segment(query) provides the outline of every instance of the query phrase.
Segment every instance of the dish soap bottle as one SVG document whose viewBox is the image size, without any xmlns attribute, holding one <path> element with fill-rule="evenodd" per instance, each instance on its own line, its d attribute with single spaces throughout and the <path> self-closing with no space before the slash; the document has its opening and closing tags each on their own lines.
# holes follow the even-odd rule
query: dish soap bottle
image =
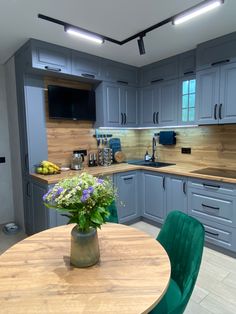
<svg viewBox="0 0 236 314">
<path fill-rule="evenodd" d="M 147 149 L 144 157 L 145 162 L 146 161 L 150 161 L 150 154 L 149 156 L 148 151 Z"/>
</svg>

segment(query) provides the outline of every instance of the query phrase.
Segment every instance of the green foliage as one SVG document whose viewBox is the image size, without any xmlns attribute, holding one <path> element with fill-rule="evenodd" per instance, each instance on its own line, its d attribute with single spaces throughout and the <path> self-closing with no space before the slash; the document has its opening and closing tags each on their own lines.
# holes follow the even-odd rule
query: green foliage
<svg viewBox="0 0 236 314">
<path fill-rule="evenodd" d="M 104 180 L 85 173 L 80 174 L 82 175 L 62 180 L 59 182 L 43 196 L 43 200 L 46 207 L 57 209 L 63 215 L 69 218 L 69 223 L 76 223 L 79 230 L 84 232 L 88 231 L 90 227 L 99 228 L 109 216 L 109 212 L 106 208 L 115 200 L 115 194 L 111 180 L 106 179 Z"/>
</svg>

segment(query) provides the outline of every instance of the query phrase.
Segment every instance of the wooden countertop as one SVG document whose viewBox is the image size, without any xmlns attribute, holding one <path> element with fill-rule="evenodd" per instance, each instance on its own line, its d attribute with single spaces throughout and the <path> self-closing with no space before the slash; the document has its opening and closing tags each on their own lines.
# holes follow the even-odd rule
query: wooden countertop
<svg viewBox="0 0 236 314">
<path fill-rule="evenodd" d="M 1 282 L 0 293 L 1 313 L 17 313 L 21 314 L 30 313 L 38 314 L 45 313 L 57 314 L 62 313 L 72 313 L 133 314 L 148 313 L 160 300 L 164 294 L 169 284 L 171 268 L 168 256 L 161 244 L 149 235 L 134 228 L 124 225 L 108 223 L 98 230 L 98 235 L 100 251 L 100 261 L 96 265 L 86 268 L 76 268 L 70 265 L 70 232 L 74 225 L 68 225 L 46 230 L 29 237 L 13 246 L 0 256 L 0 278 Z"/>
<path fill-rule="evenodd" d="M 82 172 L 86 172 L 91 174 L 95 176 L 102 176 L 111 175 L 116 173 L 137 170 L 144 170 L 151 171 L 173 175 L 183 176 L 201 179 L 217 181 L 227 183 L 231 183 L 236 184 L 236 179 L 224 177 L 219 177 L 215 176 L 192 173 L 193 171 L 207 167 L 207 166 L 193 164 L 181 163 L 177 163 L 176 165 L 168 166 L 160 168 L 156 168 L 145 166 L 133 165 L 125 163 L 116 164 L 106 167 L 99 166 L 97 167 L 86 167 L 81 171 L 69 170 L 71 171 L 64 171 L 59 174 L 55 175 L 49 175 L 31 174 L 32 178 L 44 184 L 54 184 L 62 179 L 78 175 L 82 173 Z"/>
</svg>

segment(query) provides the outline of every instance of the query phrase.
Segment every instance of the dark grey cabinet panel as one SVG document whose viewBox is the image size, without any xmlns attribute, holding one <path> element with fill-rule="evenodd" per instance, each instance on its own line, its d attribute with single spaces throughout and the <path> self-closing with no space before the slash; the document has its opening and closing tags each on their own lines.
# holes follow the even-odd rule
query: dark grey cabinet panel
<svg viewBox="0 0 236 314">
<path fill-rule="evenodd" d="M 135 67 L 131 66 L 109 60 L 103 60 L 102 65 L 102 77 L 103 77 L 105 81 L 109 81 L 119 83 L 123 83 L 131 85 L 137 85 L 138 83 L 138 69 Z"/>
<path fill-rule="evenodd" d="M 160 103 L 159 96 L 159 89 L 154 85 L 152 86 L 148 86 L 141 89 L 140 94 L 141 99 L 140 102 L 140 122 L 141 126 L 154 126 L 158 125 L 159 113 L 159 101 Z"/>
<path fill-rule="evenodd" d="M 101 62 L 102 64 L 101 58 L 87 54 L 80 52 L 73 51 L 72 54 L 72 74 L 78 76 L 84 77 L 90 79 L 100 79 L 102 78 L 101 71 Z"/>
<path fill-rule="evenodd" d="M 141 68 L 141 75 L 140 73 L 141 79 L 141 85 L 147 85 L 159 82 L 165 80 L 173 79 L 178 77 L 178 56 L 175 56 L 170 58 L 162 60 L 158 62 L 150 64 Z"/>
<path fill-rule="evenodd" d="M 140 216 L 138 205 L 138 172 L 135 172 L 131 171 L 133 172 L 128 172 L 116 174 L 114 178 L 115 185 L 119 196 L 118 201 L 116 204 L 117 205 L 119 222 L 121 223 L 128 222 Z"/>
<path fill-rule="evenodd" d="M 138 92 L 137 88 L 133 87 L 120 87 L 120 91 L 121 95 L 120 99 L 121 101 L 121 113 L 123 113 L 123 125 L 129 127 L 137 127 L 138 125 Z"/>
<path fill-rule="evenodd" d="M 119 86 L 113 85 L 107 85 L 106 88 L 106 99 L 107 119 L 107 124 L 110 125 L 115 126 L 119 126 L 121 123 L 121 108 L 120 95 L 120 91 Z"/>
<path fill-rule="evenodd" d="M 160 101 L 159 100 L 160 106 L 160 112 L 158 122 L 161 126 L 176 125 L 177 125 L 177 115 L 178 109 L 177 111 L 178 103 L 178 80 L 169 80 L 171 81 L 164 82 L 160 84 L 158 84 L 157 88 L 159 89 Z"/>
<path fill-rule="evenodd" d="M 179 77 L 182 77 L 195 74 L 196 72 L 196 50 L 194 49 L 195 50 L 191 50 L 179 55 Z"/>
<path fill-rule="evenodd" d="M 196 76 L 197 86 L 196 104 L 197 116 L 197 124 L 218 124 L 219 97 L 219 86 L 220 70 L 217 66 L 212 68 L 201 71 L 198 71 Z"/>
<path fill-rule="evenodd" d="M 62 73 L 71 74 L 71 50 L 60 46 L 54 45 L 48 43 L 35 40 L 31 40 L 32 58 L 32 64 L 33 68 L 36 68 L 54 72 Z"/>
<path fill-rule="evenodd" d="M 166 213 L 166 205 L 165 180 L 166 180 L 165 176 L 158 174 L 154 172 L 148 172 L 144 171 L 142 175 L 143 192 L 142 215 L 147 218 L 157 222 L 162 223 L 165 217 Z"/>
<path fill-rule="evenodd" d="M 182 212 L 187 213 L 187 182 L 186 178 L 176 177 L 167 177 L 166 180 L 166 186 L 167 206 L 167 214 L 173 210 L 177 210 Z"/>
<path fill-rule="evenodd" d="M 197 47 L 196 55 L 197 59 L 197 69 L 202 69 L 216 64 L 220 64 L 226 62 L 235 61 L 236 53 L 236 32 L 229 34 L 209 41 L 199 44 Z"/>
<path fill-rule="evenodd" d="M 48 211 L 49 209 L 44 206 L 43 203 L 43 196 L 47 191 L 46 187 L 36 183 L 32 183 L 32 189 L 31 202 L 32 202 L 31 206 L 31 210 L 33 210 L 33 219 L 34 233 L 36 233 L 44 230 L 48 228 Z"/>
</svg>

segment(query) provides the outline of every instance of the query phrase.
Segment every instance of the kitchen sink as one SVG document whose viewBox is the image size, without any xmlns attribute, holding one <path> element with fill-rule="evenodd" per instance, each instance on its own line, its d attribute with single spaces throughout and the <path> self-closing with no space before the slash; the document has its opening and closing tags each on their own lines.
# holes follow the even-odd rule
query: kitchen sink
<svg viewBox="0 0 236 314">
<path fill-rule="evenodd" d="M 174 165 L 176 165 L 172 163 L 158 162 L 147 161 L 139 160 L 131 160 L 127 162 L 129 163 L 127 164 L 130 164 L 144 166 L 157 168 L 164 167 Z"/>
</svg>

